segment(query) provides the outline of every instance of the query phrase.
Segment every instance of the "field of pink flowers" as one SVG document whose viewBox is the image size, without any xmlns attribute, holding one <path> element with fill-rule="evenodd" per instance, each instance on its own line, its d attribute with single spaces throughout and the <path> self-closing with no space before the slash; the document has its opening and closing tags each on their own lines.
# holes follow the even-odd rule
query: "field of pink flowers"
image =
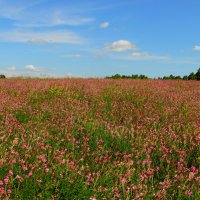
<svg viewBox="0 0 200 200">
<path fill-rule="evenodd" d="M 0 81 L 0 199 L 52 199 L 94 199 L 132 199 L 139 200 L 160 199 L 164 200 L 177 199 L 200 199 L 200 83 L 196 81 L 129 80 L 77 79 L 42 80 L 38 79 L 9 79 Z"/>
</svg>

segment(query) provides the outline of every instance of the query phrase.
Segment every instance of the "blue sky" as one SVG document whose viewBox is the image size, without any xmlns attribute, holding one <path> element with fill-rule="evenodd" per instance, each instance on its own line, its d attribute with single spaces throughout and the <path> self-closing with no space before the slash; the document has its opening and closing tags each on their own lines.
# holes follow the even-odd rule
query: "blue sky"
<svg viewBox="0 0 200 200">
<path fill-rule="evenodd" d="M 200 28 L 199 24 L 200 16 L 200 0 L 124 0 L 120 1 L 112 0 L 72 0 L 74 1 L 64 0 L 60 1 L 54 0 L 0 0 L 0 73 L 4 73 L 8 76 L 19 76 L 64 77 L 68 76 L 91 77 L 102 77 L 118 73 L 123 74 L 144 74 L 151 77 L 155 77 L 172 74 L 179 75 L 184 75 L 197 70 L 200 65 Z"/>
</svg>

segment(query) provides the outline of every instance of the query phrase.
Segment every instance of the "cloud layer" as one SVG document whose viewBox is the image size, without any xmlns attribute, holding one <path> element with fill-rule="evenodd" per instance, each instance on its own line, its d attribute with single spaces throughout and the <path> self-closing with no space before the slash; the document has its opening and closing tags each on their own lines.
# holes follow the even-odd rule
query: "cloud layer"
<svg viewBox="0 0 200 200">
<path fill-rule="evenodd" d="M 0 40 L 12 42 L 16 42 L 27 43 L 27 42 L 35 44 L 43 44 L 54 43 L 73 44 L 80 44 L 84 42 L 84 39 L 75 33 L 66 31 L 47 31 L 43 32 L 33 31 L 34 32 L 20 31 L 15 30 L 13 31 L 1 31 L 0 34 Z"/>
<path fill-rule="evenodd" d="M 70 6 L 66 7 L 48 7 L 50 8 L 46 9 L 43 7 L 38 7 L 37 6 L 43 3 L 43 0 L 28 1 L 20 0 L 16 1 L 12 0 L 0 0 L 0 18 L 4 18 L 8 19 L 13 20 L 13 24 L 16 26 L 25 27 L 43 27 L 64 26 L 64 25 L 71 26 L 83 25 L 95 20 L 91 17 L 86 17 L 79 14 L 80 12 L 78 8 L 70 8 Z M 36 6 L 37 7 L 37 12 L 36 14 L 33 10 Z"/>
<path fill-rule="evenodd" d="M 45 67 L 40 67 L 30 64 L 25 66 L 21 66 L 15 67 L 16 66 L 8 67 L 0 68 L 0 74 L 4 74 L 8 77 L 39 77 L 43 78 L 60 77 L 64 77 L 64 75 L 63 74 L 59 74 L 52 71 Z"/>
<path fill-rule="evenodd" d="M 166 56 L 162 56 L 152 55 L 147 53 L 137 52 L 133 52 L 131 56 L 130 55 L 129 59 L 134 60 L 165 60 L 170 58 Z"/>
<path fill-rule="evenodd" d="M 69 58 L 74 58 L 78 59 L 82 57 L 82 55 L 80 54 L 66 54 L 62 57 Z"/>
</svg>

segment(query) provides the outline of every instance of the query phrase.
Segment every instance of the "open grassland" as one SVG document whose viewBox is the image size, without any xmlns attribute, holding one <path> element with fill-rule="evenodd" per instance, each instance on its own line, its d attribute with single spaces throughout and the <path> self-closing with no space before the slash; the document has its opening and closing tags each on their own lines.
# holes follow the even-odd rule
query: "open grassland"
<svg viewBox="0 0 200 200">
<path fill-rule="evenodd" d="M 160 199 L 164 200 L 177 199 L 200 199 L 200 174 L 199 170 L 200 156 L 200 83 L 195 81 L 127 80 L 70 79 L 64 80 L 19 80 L 0 80 L 0 199 L 53 199 L 127 199 Z"/>
</svg>

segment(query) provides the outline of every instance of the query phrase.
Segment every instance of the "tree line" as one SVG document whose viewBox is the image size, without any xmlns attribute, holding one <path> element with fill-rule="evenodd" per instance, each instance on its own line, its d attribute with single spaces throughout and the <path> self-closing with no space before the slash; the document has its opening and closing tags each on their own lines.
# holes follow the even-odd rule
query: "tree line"
<svg viewBox="0 0 200 200">
<path fill-rule="evenodd" d="M 116 74 L 110 77 L 106 77 L 106 78 L 111 79 L 150 79 L 148 77 L 144 75 L 139 75 L 135 74 L 128 76 L 130 75 L 124 75 Z"/>
<path fill-rule="evenodd" d="M 158 79 L 165 80 L 200 80 L 200 67 L 195 74 L 194 72 L 193 72 L 188 75 L 182 76 L 184 77 L 171 75 L 168 76 L 158 77 Z M 108 77 L 110 76 L 105 77 L 108 79 L 150 79 L 150 78 L 144 75 L 132 74 L 134 75 L 125 75 L 115 74 L 115 75 Z"/>
</svg>

